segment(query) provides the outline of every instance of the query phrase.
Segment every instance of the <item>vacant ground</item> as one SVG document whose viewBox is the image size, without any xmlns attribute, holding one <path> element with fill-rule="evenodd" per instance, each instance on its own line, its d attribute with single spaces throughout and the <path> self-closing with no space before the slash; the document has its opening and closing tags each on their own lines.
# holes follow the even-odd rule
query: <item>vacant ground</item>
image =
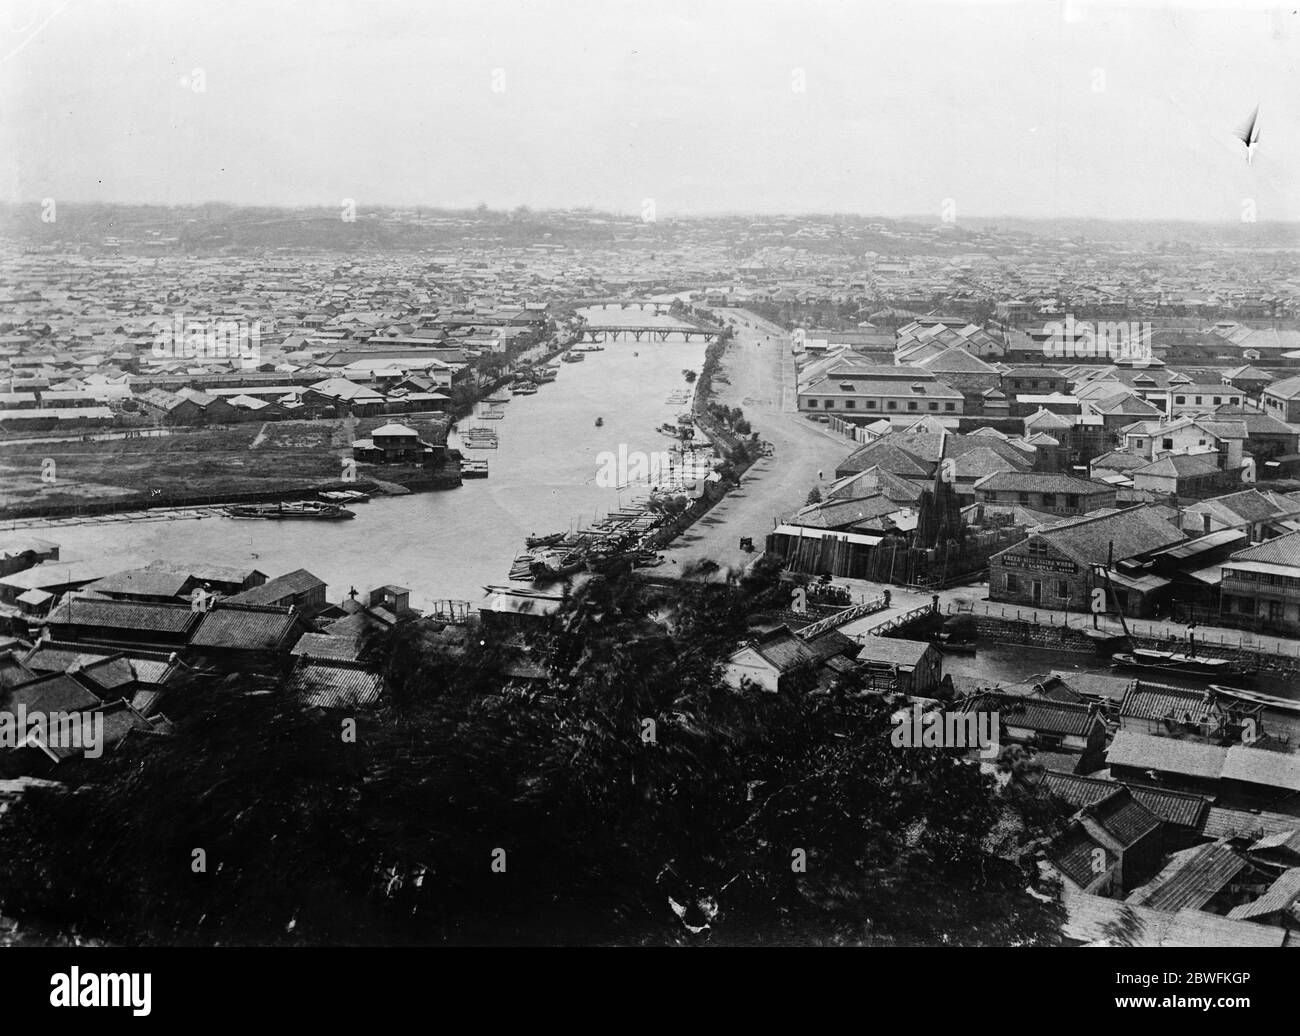
<svg viewBox="0 0 1300 1036">
<path fill-rule="evenodd" d="M 715 399 L 729 406 L 739 406 L 761 438 L 774 443 L 775 456 L 762 459 L 748 470 L 741 485 L 664 551 L 671 567 L 675 562 L 678 569 L 708 558 L 725 567 L 741 567 L 755 557 L 740 550 L 740 537 L 752 537 L 759 552 L 776 519 L 785 518 L 805 504 L 810 488 L 823 488 L 832 480 L 835 466 L 855 448 L 853 443 L 796 413 L 793 357 L 790 353 L 787 332 L 744 310 L 718 310 L 723 317 L 735 317 L 737 334 L 724 356 L 721 375 L 727 382 L 714 378 Z"/>
<path fill-rule="evenodd" d="M 189 430 L 168 437 L 8 445 L 0 459 L 0 513 L 38 506 L 54 508 L 90 501 L 138 498 L 144 503 L 163 504 L 173 499 L 306 489 L 340 480 L 356 422 L 337 420 L 305 422 L 251 423 L 227 427 Z"/>
</svg>

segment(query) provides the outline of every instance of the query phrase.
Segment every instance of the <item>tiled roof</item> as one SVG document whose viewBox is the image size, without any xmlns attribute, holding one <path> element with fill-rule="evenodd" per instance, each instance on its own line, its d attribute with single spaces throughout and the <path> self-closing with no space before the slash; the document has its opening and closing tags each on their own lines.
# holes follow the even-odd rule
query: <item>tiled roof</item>
<svg viewBox="0 0 1300 1036">
<path fill-rule="evenodd" d="M 67 624 L 153 632 L 183 633 L 197 621 L 199 614 L 184 604 L 153 603 L 77 597 L 69 595 L 53 610 L 48 618 L 49 624 Z"/>
<path fill-rule="evenodd" d="M 1081 825 L 1074 825 L 1065 833 L 1053 841 L 1047 851 L 1047 856 L 1056 867 L 1079 886 L 1086 887 L 1102 873 L 1114 864 L 1117 858 L 1112 851 L 1101 845 Z M 1104 858 L 1104 867 L 1100 870 L 1094 869 L 1094 861 Z M 1097 857 L 1099 851 L 1103 856 Z"/>
<path fill-rule="evenodd" d="M 1300 825 L 1300 818 L 1287 814 L 1248 811 L 1216 806 L 1212 806 L 1207 812 L 1202 830 L 1202 837 L 1219 839 L 1224 837 L 1254 840 L 1265 835 L 1296 830 Z"/>
<path fill-rule="evenodd" d="M 1086 495 L 1113 492 L 1112 488 L 1100 483 L 1064 475 L 1041 472 L 998 471 L 975 482 L 975 488 L 982 491 L 1039 492 Z"/>
<path fill-rule="evenodd" d="M 1096 517 L 1090 516 L 1064 522 L 1036 534 L 1066 555 L 1084 565 L 1104 563 L 1108 556 L 1110 545 L 1114 543 L 1114 557 L 1117 561 L 1147 553 L 1184 539 L 1181 533 L 1151 508 L 1135 507 Z"/>
<path fill-rule="evenodd" d="M 1271 539 L 1233 554 L 1226 564 L 1230 566 L 1234 561 L 1255 562 L 1300 567 L 1300 532 L 1296 532 Z"/>
<path fill-rule="evenodd" d="M 1160 820 L 1134 797 L 1127 788 L 1119 787 L 1104 799 L 1084 808 L 1086 812 L 1105 830 L 1121 844 L 1126 847 L 1133 845 L 1160 826 Z"/>
<path fill-rule="evenodd" d="M 254 605 L 272 605 L 285 598 L 313 590 L 319 587 L 324 587 L 326 583 L 305 569 L 299 569 L 269 580 L 265 583 L 225 599 L 226 603 Z"/>
<path fill-rule="evenodd" d="M 309 633 L 302 636 L 291 650 L 291 654 L 319 659 L 353 661 L 357 659 L 361 644 L 360 638 L 333 636 L 320 633 Z"/>
<path fill-rule="evenodd" d="M 282 649 L 297 627 L 296 617 L 281 609 L 266 607 L 240 607 L 224 602 L 205 613 L 190 642 L 192 647 L 263 651 Z"/>
<path fill-rule="evenodd" d="M 64 673 L 52 673 L 11 688 L 4 695 L 4 710 L 14 712 L 23 705 L 29 713 L 42 712 L 47 714 L 55 712 L 71 712 L 94 708 L 100 704 L 100 699 L 74 678 Z"/>
<path fill-rule="evenodd" d="M 994 694 L 975 695 L 961 702 L 961 711 L 997 712 L 1003 726 L 1021 727 L 1052 734 L 1082 736 L 1092 730 L 1097 721 L 1096 707 L 1090 705 L 1039 698 Z"/>
<path fill-rule="evenodd" d="M 1196 720 L 1219 711 L 1212 706 L 1211 692 L 1135 682 L 1124 696 L 1119 709 L 1119 716 L 1150 720 L 1162 720 L 1170 716 L 1182 722 L 1187 715 Z"/>
</svg>

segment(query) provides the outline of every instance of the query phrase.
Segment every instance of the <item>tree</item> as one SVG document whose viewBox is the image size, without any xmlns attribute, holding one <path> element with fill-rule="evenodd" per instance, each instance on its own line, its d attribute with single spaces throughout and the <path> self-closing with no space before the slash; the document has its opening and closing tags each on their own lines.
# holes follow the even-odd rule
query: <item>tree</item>
<svg viewBox="0 0 1300 1036">
<path fill-rule="evenodd" d="M 819 504 L 822 500 L 822 496 L 818 488 L 814 487 L 809 492 L 806 499 L 806 503 L 809 505 Z"/>
<path fill-rule="evenodd" d="M 759 614 L 789 604 L 777 562 L 759 563 L 736 579 L 671 592 L 626 576 L 595 576 L 565 600 L 548 635 L 499 640 L 489 628 L 467 627 L 458 652 L 433 624 L 411 623 L 372 645 L 398 687 L 383 709 L 354 717 L 303 711 L 281 694 L 257 693 L 276 673 L 246 673 L 186 688 L 175 739 L 146 738 L 97 761 L 71 760 L 60 771 L 75 794 L 31 790 L 6 811 L 0 843 L 0 907 L 5 914 L 123 943 L 668 943 L 672 942 L 1030 944 L 1056 941 L 1061 910 L 1026 893 L 1032 875 L 984 849 L 1003 810 L 990 779 L 951 750 L 891 748 L 893 701 L 867 693 L 852 672 L 819 689 L 766 694 L 735 692 L 720 681 L 719 666 Z M 505 659 L 522 650 L 549 673 L 538 694 L 505 695 Z M 356 719 L 356 738 L 339 737 L 347 718 Z"/>
</svg>

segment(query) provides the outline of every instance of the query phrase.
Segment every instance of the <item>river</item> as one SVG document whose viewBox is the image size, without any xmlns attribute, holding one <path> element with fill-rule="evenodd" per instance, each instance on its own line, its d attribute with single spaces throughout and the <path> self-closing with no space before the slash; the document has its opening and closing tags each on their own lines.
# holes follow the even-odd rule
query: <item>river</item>
<svg viewBox="0 0 1300 1036">
<path fill-rule="evenodd" d="M 356 519 L 345 522 L 240 521 L 222 517 L 170 521 L 120 522 L 28 529 L 30 535 L 58 543 L 63 561 L 115 555 L 130 563 L 195 561 L 260 569 L 270 577 L 304 567 L 328 583 L 330 598 L 338 601 L 352 586 L 362 593 L 389 583 L 410 588 L 412 607 L 426 608 L 439 598 L 480 602 L 485 584 L 505 584 L 512 559 L 523 549 L 524 536 L 583 526 L 643 493 L 597 486 L 598 452 L 666 450 L 671 442 L 654 430 L 688 408 L 666 402 L 670 393 L 690 388 L 681 371 L 702 369 L 706 343 L 675 338 L 666 342 L 613 341 L 580 363 L 561 363 L 559 377 L 534 395 L 511 397 L 501 421 L 475 422 L 499 431 L 499 449 L 465 451 L 466 458 L 489 461 L 488 479 L 467 480 L 456 490 L 377 498 L 354 507 Z M 667 317 L 615 306 L 582 311 L 591 324 L 676 324 Z"/>
</svg>

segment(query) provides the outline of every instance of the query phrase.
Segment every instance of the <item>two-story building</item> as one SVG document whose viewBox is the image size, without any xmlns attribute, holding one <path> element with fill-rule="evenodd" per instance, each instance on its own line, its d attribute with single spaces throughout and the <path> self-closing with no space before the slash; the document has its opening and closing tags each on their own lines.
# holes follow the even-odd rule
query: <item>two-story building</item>
<svg viewBox="0 0 1300 1036">
<path fill-rule="evenodd" d="M 1143 571 L 1141 564 L 1154 553 L 1183 539 L 1181 532 L 1155 507 L 1139 507 L 1067 520 L 1036 531 L 990 558 L 989 598 L 994 601 L 1023 606 L 1090 612 L 1094 587 L 1107 590 L 1107 612 L 1118 609 L 1131 616 L 1150 616 L 1169 584 L 1168 580 Z M 1115 560 L 1108 577 L 1104 572 L 1108 558 Z"/>
<path fill-rule="evenodd" d="M 1234 554 L 1223 565 L 1220 592 L 1220 613 L 1226 625 L 1246 625 L 1289 636 L 1300 635 L 1300 532 L 1295 532 L 1248 547 Z"/>
<path fill-rule="evenodd" d="M 926 414 L 940 416 L 956 417 L 964 412 L 965 398 L 962 393 L 936 378 L 934 374 L 921 367 L 883 366 L 840 367 L 801 389 L 798 395 L 798 409 L 805 413 L 823 413 L 851 420 L 874 420 L 884 417 L 917 417 Z"/>
</svg>

